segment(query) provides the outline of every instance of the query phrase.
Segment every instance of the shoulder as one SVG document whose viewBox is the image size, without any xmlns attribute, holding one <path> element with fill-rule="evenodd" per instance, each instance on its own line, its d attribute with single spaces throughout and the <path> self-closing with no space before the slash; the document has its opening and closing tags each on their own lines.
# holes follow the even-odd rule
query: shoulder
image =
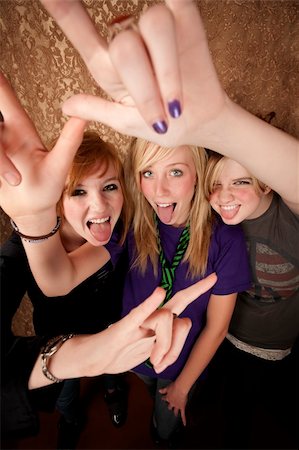
<svg viewBox="0 0 299 450">
<path fill-rule="evenodd" d="M 244 261 L 247 265 L 248 256 L 246 242 L 244 233 L 240 225 L 226 225 L 219 219 L 215 223 L 212 236 L 209 254 L 210 261 L 215 267 L 220 265 L 218 264 L 227 265 L 240 264 Z"/>
<path fill-rule="evenodd" d="M 242 227 L 247 237 L 254 236 L 261 236 L 268 240 L 270 236 L 280 238 L 287 234 L 290 237 L 297 235 L 299 228 L 299 215 L 293 212 L 278 194 L 274 193 L 270 207 L 265 213 L 255 219 L 250 220 L 246 220 L 242 223 Z"/>
<path fill-rule="evenodd" d="M 242 228 L 238 225 L 226 225 L 220 219 L 215 225 L 213 232 L 210 249 L 209 260 L 212 270 L 216 272 L 218 278 L 217 282 L 212 289 L 213 294 L 218 295 L 226 295 L 235 292 L 239 292 L 248 289 L 250 286 L 251 277 L 246 243 Z"/>
<path fill-rule="evenodd" d="M 277 208 L 282 216 L 283 217 L 293 220 L 295 224 L 296 223 L 299 224 L 299 213 L 294 211 L 290 206 L 290 205 L 285 202 L 278 194 L 275 194 L 274 197 L 273 202 L 275 202 L 277 206 Z"/>
</svg>

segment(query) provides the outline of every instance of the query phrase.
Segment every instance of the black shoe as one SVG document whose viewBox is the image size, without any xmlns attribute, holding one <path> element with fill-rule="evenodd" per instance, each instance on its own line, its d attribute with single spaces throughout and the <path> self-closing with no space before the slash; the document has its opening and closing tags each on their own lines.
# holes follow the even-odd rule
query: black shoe
<svg viewBox="0 0 299 450">
<path fill-rule="evenodd" d="M 57 449 L 59 450 L 66 449 L 71 450 L 76 449 L 79 440 L 83 425 L 82 421 L 76 420 L 78 421 L 67 422 L 62 415 L 58 422 L 58 426 Z"/>
<path fill-rule="evenodd" d="M 127 389 L 122 389 L 116 388 L 112 393 L 106 392 L 104 395 L 104 399 L 108 407 L 110 417 L 112 422 L 115 427 L 119 427 L 123 426 L 126 421 L 127 417 L 127 395 L 128 397 Z"/>
</svg>

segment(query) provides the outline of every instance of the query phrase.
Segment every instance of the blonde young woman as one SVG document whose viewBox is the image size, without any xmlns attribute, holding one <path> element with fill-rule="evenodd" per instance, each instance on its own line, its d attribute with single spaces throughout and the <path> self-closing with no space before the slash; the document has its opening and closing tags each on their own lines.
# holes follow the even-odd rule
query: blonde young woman
<svg viewBox="0 0 299 450">
<path fill-rule="evenodd" d="M 298 356 L 299 316 L 299 292 L 298 288 L 299 268 L 299 246 L 298 241 L 299 219 L 295 205 L 288 201 L 288 195 L 283 198 L 236 161 L 214 152 L 210 152 L 206 175 L 205 185 L 206 195 L 212 207 L 227 225 L 241 224 L 246 238 L 253 278 L 251 288 L 239 294 L 227 337 L 221 347 L 216 359 L 220 364 L 215 375 L 220 378 L 226 375 L 224 413 L 226 424 L 225 446 L 244 448 L 251 445 L 250 439 L 251 425 L 255 407 L 259 402 L 288 430 L 295 443 L 296 427 L 296 392 L 297 388 L 296 361 Z M 289 188 L 289 179 L 282 174 L 278 182 L 274 177 L 271 181 L 272 189 L 279 188 L 279 183 L 284 184 L 286 193 Z M 265 425 L 256 444 L 261 446 L 263 442 L 272 431 Z"/>
<path fill-rule="evenodd" d="M 191 318 L 192 327 L 182 352 L 175 363 L 159 374 L 146 362 L 133 369 L 147 384 L 154 398 L 153 431 L 157 440 L 170 440 L 182 422 L 186 426 L 186 406 L 189 394 L 198 377 L 204 375 L 206 367 L 226 334 L 235 303 L 237 292 L 247 289 L 250 280 L 246 248 L 242 232 L 239 227 L 229 227 L 218 221 L 213 221 L 209 204 L 204 196 L 203 185 L 206 157 L 205 149 L 189 146 L 182 146 L 167 149 L 146 141 L 137 139 L 130 150 L 125 174 L 135 207 L 134 221 L 126 242 L 130 266 L 125 283 L 123 299 L 123 314 L 126 314 L 140 303 L 140 299 L 145 298 L 154 286 L 163 286 L 167 293 L 166 300 L 176 292 L 212 273 L 217 272 L 217 281 L 215 286 L 187 307 L 182 316 Z M 106 248 L 113 254 L 111 241 Z"/>
</svg>

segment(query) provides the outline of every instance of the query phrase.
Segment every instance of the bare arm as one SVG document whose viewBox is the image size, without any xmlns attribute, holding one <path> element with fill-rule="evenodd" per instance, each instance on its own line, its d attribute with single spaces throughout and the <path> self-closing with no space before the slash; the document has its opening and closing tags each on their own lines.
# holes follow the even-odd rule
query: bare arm
<svg viewBox="0 0 299 450">
<path fill-rule="evenodd" d="M 245 167 L 260 180 L 270 187 L 280 195 L 286 203 L 295 213 L 299 213 L 299 141 L 281 130 L 270 125 L 246 111 L 232 101 L 228 100 L 225 108 L 219 117 L 216 122 L 214 135 L 211 139 L 211 148 L 232 159 L 236 160 Z"/>
<path fill-rule="evenodd" d="M 171 349 L 172 337 L 178 335 L 178 339 L 184 341 L 190 328 L 188 322 L 174 321 L 171 311 L 155 312 L 165 295 L 164 290 L 158 287 L 150 297 L 121 320 L 117 322 L 102 332 L 92 335 L 79 335 L 65 342 L 49 361 L 48 367 L 51 373 L 60 379 L 88 376 L 94 376 L 105 373 L 118 373 L 129 370 L 149 357 L 155 348 L 156 357 L 152 361 L 155 366 Z M 38 357 L 29 380 L 29 388 L 33 389 L 52 383 L 42 374 L 40 357 Z M 142 326 L 146 320 L 151 321 L 151 327 Z"/>
<path fill-rule="evenodd" d="M 186 318 L 174 318 L 183 311 L 189 303 L 212 287 L 218 278 L 213 274 L 175 295 L 170 301 L 166 308 L 157 309 L 165 297 L 165 291 L 161 288 L 155 289 L 154 293 L 125 317 L 108 328 L 104 331 L 94 335 L 76 336 L 64 343 L 51 359 L 48 368 L 59 379 L 87 376 L 94 376 L 104 373 L 119 373 L 129 370 L 150 357 L 157 373 L 162 371 L 176 360 L 181 351 L 191 327 L 191 321 Z M 29 380 L 29 388 L 33 389 L 52 383 L 42 374 L 40 356 L 36 362 Z"/>
</svg>

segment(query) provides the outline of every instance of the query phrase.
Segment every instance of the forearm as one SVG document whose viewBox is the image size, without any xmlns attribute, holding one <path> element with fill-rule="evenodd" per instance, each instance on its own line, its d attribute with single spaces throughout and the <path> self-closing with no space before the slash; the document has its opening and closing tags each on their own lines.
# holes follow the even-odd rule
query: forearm
<svg viewBox="0 0 299 450">
<path fill-rule="evenodd" d="M 202 373 L 209 363 L 226 335 L 227 329 L 216 332 L 212 329 L 205 327 L 196 342 L 182 371 L 175 381 L 176 387 L 187 395 L 195 382 Z"/>
<path fill-rule="evenodd" d="M 291 203 L 298 204 L 299 200 L 299 141 L 293 137 L 272 126 L 248 112 L 227 98 L 225 105 L 218 117 L 212 124 L 212 130 L 210 137 L 209 148 L 237 161 L 244 166 L 255 176 L 281 195 L 286 200 Z"/>
<path fill-rule="evenodd" d="M 49 360 L 47 366 L 50 372 L 58 379 L 66 379 L 79 377 L 101 375 L 105 370 L 108 361 L 106 336 L 104 332 L 93 335 L 85 335 L 75 336 L 64 343 L 61 347 Z M 49 385 L 53 383 L 42 373 L 41 355 L 39 355 L 31 373 L 28 384 L 29 389 L 33 389 Z"/>
</svg>

